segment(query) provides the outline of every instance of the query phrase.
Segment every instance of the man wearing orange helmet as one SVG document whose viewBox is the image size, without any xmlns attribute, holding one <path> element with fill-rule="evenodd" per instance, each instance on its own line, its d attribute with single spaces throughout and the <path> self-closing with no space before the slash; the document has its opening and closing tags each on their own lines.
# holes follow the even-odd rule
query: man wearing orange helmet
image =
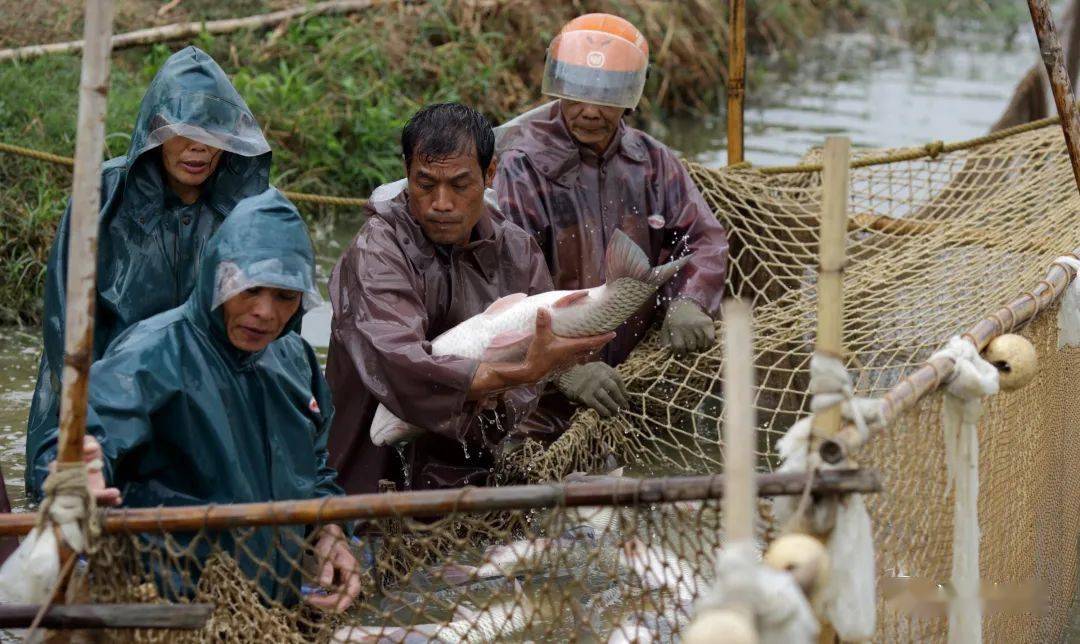
<svg viewBox="0 0 1080 644">
<path fill-rule="evenodd" d="M 557 99 L 517 118 L 497 130 L 498 170 L 494 185 L 504 212 L 539 241 L 557 289 L 590 288 L 604 283 L 604 251 L 614 230 L 622 230 L 646 251 L 654 265 L 691 252 L 694 256 L 685 269 L 665 286 L 661 294 L 619 328 L 616 338 L 601 352 L 600 360 L 575 367 L 561 376 L 553 390 L 544 395 L 536 412 L 519 429 L 518 434 L 549 441 L 564 431 L 577 403 L 593 408 L 602 416 L 612 416 L 627 405 L 625 388 L 614 367 L 623 361 L 663 311 L 662 339 L 677 354 L 706 350 L 713 342 L 727 267 L 728 247 L 726 234 L 674 153 L 657 140 L 623 123 L 623 116 L 636 107 L 645 85 L 649 48 L 642 35 L 630 22 L 611 14 L 589 14 L 570 21 L 553 40 L 548 49 L 542 92 Z"/>
</svg>

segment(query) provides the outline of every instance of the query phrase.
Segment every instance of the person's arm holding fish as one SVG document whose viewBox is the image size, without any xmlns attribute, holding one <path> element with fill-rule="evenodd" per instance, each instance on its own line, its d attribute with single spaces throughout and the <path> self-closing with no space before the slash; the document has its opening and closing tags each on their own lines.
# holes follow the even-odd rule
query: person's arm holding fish
<svg viewBox="0 0 1080 644">
<path fill-rule="evenodd" d="M 694 260 L 664 286 L 662 292 L 668 304 L 661 332 L 661 341 L 679 355 L 704 351 L 713 346 L 715 339 L 715 319 L 719 318 L 726 277 L 729 252 L 726 231 L 709 208 L 684 167 L 670 151 L 664 149 L 660 166 L 663 191 L 666 243 L 670 245 L 672 259 L 693 253 Z"/>
<path fill-rule="evenodd" d="M 499 403 L 497 411 L 502 417 L 500 426 L 509 428 L 515 427 L 529 416 L 536 408 L 545 385 L 541 382 L 531 386 L 514 387 L 495 397 Z M 530 281 L 527 296 L 553 291 L 552 279 L 543 254 L 538 247 L 534 239 L 529 239 L 527 248 L 524 252 L 528 259 L 524 262 L 529 268 Z"/>
<path fill-rule="evenodd" d="M 388 226 L 385 231 L 373 231 L 341 269 L 355 273 L 355 278 L 343 275 L 340 283 L 348 289 L 340 300 L 347 303 L 342 315 L 336 317 L 332 332 L 348 347 L 363 382 L 396 417 L 420 428 L 457 439 L 476 412 L 476 402 L 513 388 L 537 383 L 553 371 L 579 360 L 611 339 L 611 334 L 585 338 L 559 338 L 551 332 L 549 314 L 538 315 L 537 334 L 523 360 L 512 362 L 489 362 L 452 355 L 433 356 L 426 336 L 429 322 L 421 295 L 424 291 L 414 271 L 407 267 L 407 261 Z"/>
</svg>

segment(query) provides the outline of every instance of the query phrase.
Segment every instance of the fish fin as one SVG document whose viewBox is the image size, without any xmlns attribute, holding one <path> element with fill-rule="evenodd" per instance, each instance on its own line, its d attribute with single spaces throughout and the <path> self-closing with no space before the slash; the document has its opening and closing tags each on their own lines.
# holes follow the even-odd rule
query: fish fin
<svg viewBox="0 0 1080 644">
<path fill-rule="evenodd" d="M 476 580 L 478 569 L 472 566 L 451 563 L 443 565 L 436 569 L 436 575 L 442 578 L 445 583 L 452 586 L 459 586 L 464 585 Z"/>
<path fill-rule="evenodd" d="M 484 311 L 483 315 L 493 315 L 508 309 L 527 298 L 526 293 L 515 293 L 501 297 L 494 302 Z"/>
<path fill-rule="evenodd" d="M 607 475 L 611 477 L 624 477 L 624 473 L 625 467 L 621 466 L 610 471 Z"/>
<path fill-rule="evenodd" d="M 377 446 L 384 446 L 411 441 L 423 434 L 424 430 L 418 427 L 409 424 L 397 417 L 384 406 L 380 404 L 371 423 L 369 432 L 373 444 Z"/>
<path fill-rule="evenodd" d="M 674 277 L 692 258 L 693 254 L 691 253 L 677 259 L 651 269 L 648 273 L 647 277 L 643 280 L 654 286 L 659 287 Z"/>
<path fill-rule="evenodd" d="M 588 290 L 579 290 L 577 291 L 573 291 L 554 302 L 551 309 L 555 309 L 568 307 L 581 300 L 588 297 Z"/>
<path fill-rule="evenodd" d="M 535 333 L 535 331 L 509 331 L 498 334 L 490 341 L 483 354 L 482 360 L 489 362 L 512 361 L 517 360 L 524 356 L 527 351 Z"/>
<path fill-rule="evenodd" d="M 620 278 L 630 278 L 640 281 L 646 281 L 650 274 L 650 262 L 644 251 L 628 236 L 620 230 L 616 230 L 612 236 L 607 247 L 605 260 L 606 274 L 606 280 L 609 284 Z"/>
</svg>

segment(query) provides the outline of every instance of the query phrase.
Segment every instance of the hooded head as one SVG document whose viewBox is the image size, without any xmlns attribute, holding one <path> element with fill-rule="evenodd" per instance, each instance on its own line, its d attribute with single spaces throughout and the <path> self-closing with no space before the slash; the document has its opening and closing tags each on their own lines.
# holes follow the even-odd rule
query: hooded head
<svg viewBox="0 0 1080 644">
<path fill-rule="evenodd" d="M 225 318 L 225 303 L 237 297 L 243 297 L 254 289 L 282 289 L 296 293 L 300 299 L 300 306 L 276 336 L 280 337 L 291 331 L 299 331 L 302 315 L 322 302 L 315 283 L 315 267 L 313 247 L 305 224 L 290 201 L 273 187 L 262 193 L 241 201 L 209 241 L 197 279 L 196 286 L 187 304 L 189 315 L 197 325 L 207 329 L 211 337 L 233 355 L 244 361 L 255 354 L 238 347 L 230 340 Z"/>
<path fill-rule="evenodd" d="M 151 83 L 143 97 L 126 158 L 129 182 L 135 181 L 134 192 L 150 198 L 160 195 L 163 183 L 159 173 L 138 170 L 157 164 L 159 159 L 153 154 L 170 138 L 181 136 L 223 151 L 216 170 L 204 185 L 204 192 L 215 207 L 227 212 L 243 197 L 266 188 L 269 174 L 270 148 L 251 112 L 218 64 L 206 53 L 195 47 L 188 47 L 169 57 Z"/>
</svg>

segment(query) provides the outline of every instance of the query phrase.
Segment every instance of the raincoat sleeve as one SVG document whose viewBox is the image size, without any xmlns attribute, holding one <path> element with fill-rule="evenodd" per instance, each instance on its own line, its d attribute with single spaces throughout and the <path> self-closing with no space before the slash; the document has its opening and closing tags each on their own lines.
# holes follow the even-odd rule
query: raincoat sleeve
<svg viewBox="0 0 1080 644">
<path fill-rule="evenodd" d="M 336 294 L 332 293 L 334 312 L 331 333 L 347 353 L 365 387 L 397 417 L 415 426 L 459 440 L 476 412 L 476 405 L 468 400 L 470 386 L 479 364 L 477 360 L 454 356 L 433 356 L 427 339 L 428 317 L 422 297 L 423 289 L 421 279 L 398 246 L 392 228 L 373 216 L 368 229 L 342 259 Z"/>
<path fill-rule="evenodd" d="M 101 360 L 92 365 L 90 377 L 91 385 L 88 399 L 86 432 L 94 436 L 102 446 L 104 475 L 107 483 L 115 484 L 114 473 L 119 462 L 127 455 L 147 444 L 152 438 L 151 416 L 166 404 L 178 391 L 179 373 L 175 365 L 147 360 L 147 352 L 126 346 L 122 335 Z M 33 457 L 39 490 L 48 472 L 48 465 L 56 458 L 59 427 L 53 427 L 44 438 Z"/>
<path fill-rule="evenodd" d="M 554 258 L 556 249 L 552 247 L 552 225 L 542 195 L 537 191 L 536 186 L 544 185 L 544 181 L 521 152 L 509 151 L 500 159 L 494 183 L 494 188 L 498 196 L 500 208 L 507 218 L 522 228 L 531 235 L 541 250 L 549 257 Z M 549 272 L 554 269 L 553 265 L 548 265 Z"/>
<path fill-rule="evenodd" d="M 344 490 L 336 483 L 337 473 L 335 469 L 328 464 L 328 438 L 334 415 L 334 411 L 331 392 L 319 366 L 318 359 L 310 345 L 304 342 L 307 358 L 313 375 L 312 380 L 312 394 L 322 414 L 322 423 L 317 429 L 314 441 L 314 455 L 316 463 L 316 471 L 315 494 L 316 498 L 321 498 L 343 494 Z"/>
<path fill-rule="evenodd" d="M 728 259 L 728 243 L 725 229 L 712 212 L 686 170 L 673 153 L 664 148 L 660 157 L 658 180 L 663 182 L 663 201 L 666 235 L 672 246 L 672 257 L 678 257 L 693 251 L 693 260 L 663 287 L 666 301 L 683 298 L 692 300 L 715 319 L 719 318 L 726 276 Z"/>
</svg>

